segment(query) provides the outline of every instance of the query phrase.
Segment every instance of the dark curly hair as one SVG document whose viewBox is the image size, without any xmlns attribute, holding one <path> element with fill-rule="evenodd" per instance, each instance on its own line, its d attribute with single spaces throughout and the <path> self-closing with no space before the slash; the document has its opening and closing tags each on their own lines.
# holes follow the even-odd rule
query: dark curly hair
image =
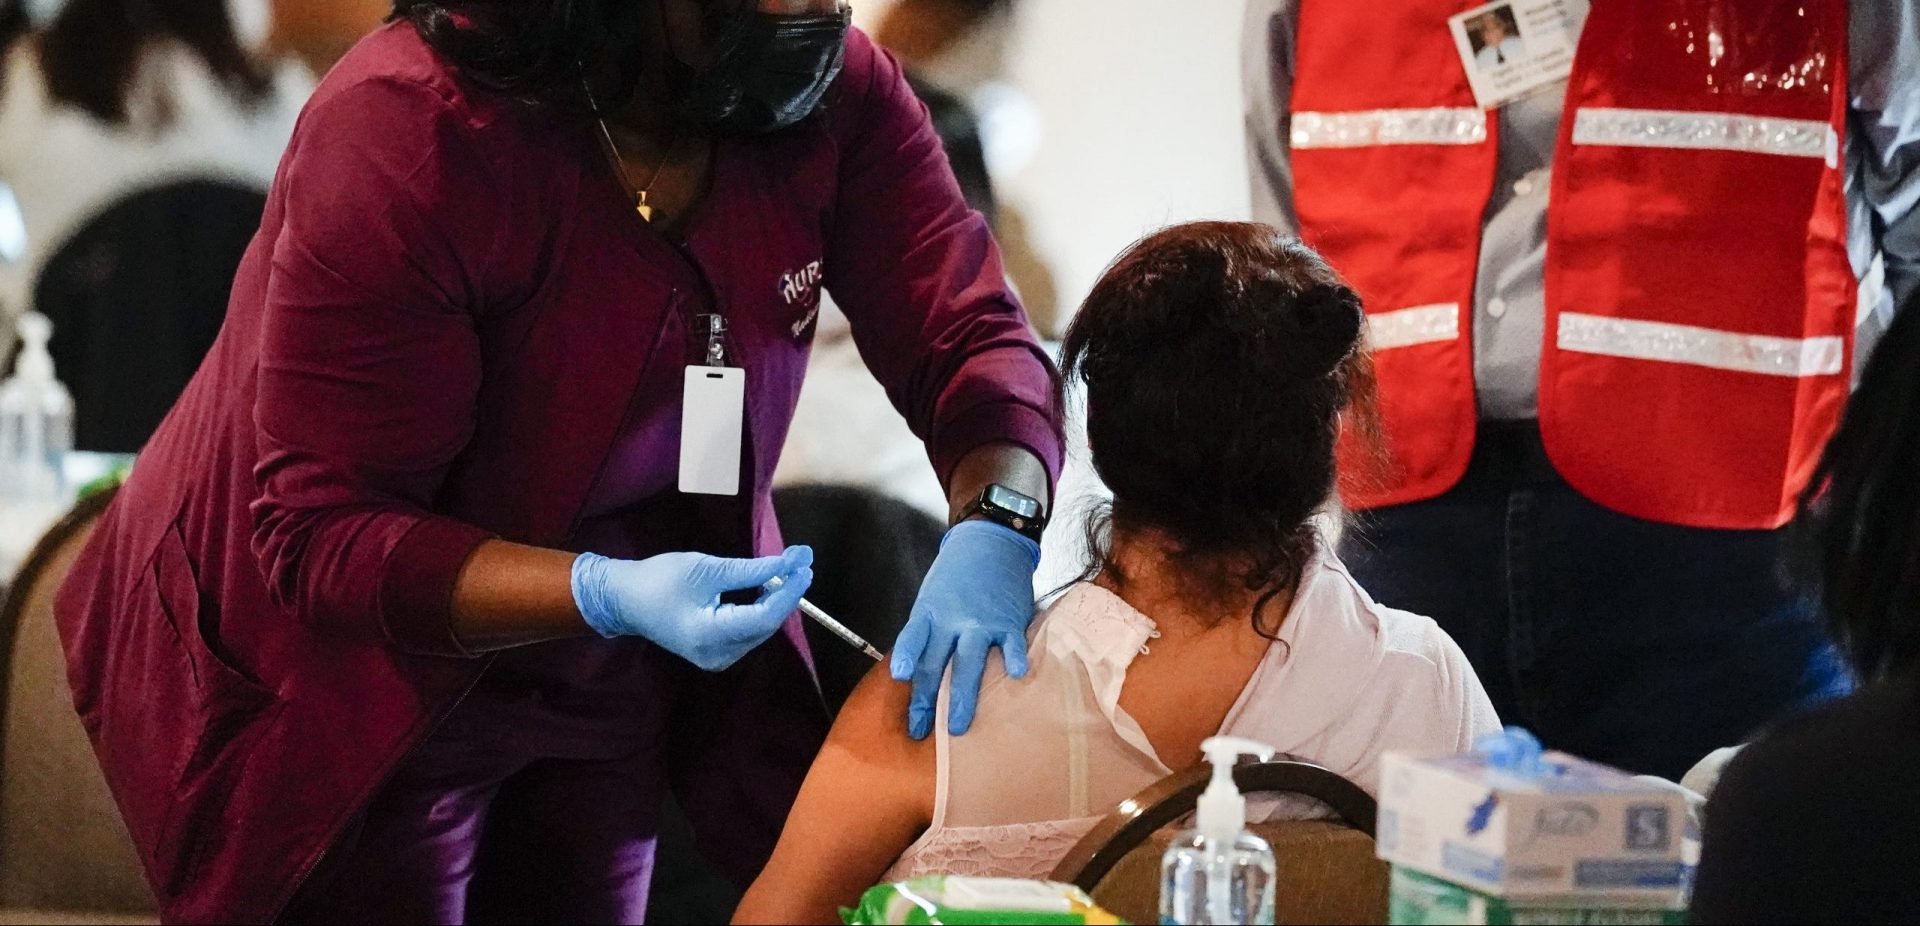
<svg viewBox="0 0 1920 926">
<path fill-rule="evenodd" d="M 1920 292 L 1910 297 L 1880 341 L 1801 501 L 1797 529 L 1822 595 L 1832 635 L 1842 644 L 1856 672 L 1868 681 L 1920 671 L 1920 478 L 1920 322 Z"/>
<path fill-rule="evenodd" d="M 580 92 L 582 63 L 594 68 L 595 96 L 603 107 L 616 108 L 630 99 L 641 73 L 639 38 L 650 25 L 643 21 L 646 5 L 635 0 L 396 0 L 392 18 L 408 20 L 431 47 L 472 81 L 535 105 L 551 105 L 585 113 Z M 714 32 L 754 8 L 750 0 L 703 0 L 706 27 Z"/>
<path fill-rule="evenodd" d="M 259 104 L 272 87 L 266 69 L 241 45 L 224 4 L 205 0 L 71 0 L 38 36 L 40 63 L 51 99 L 79 107 L 106 123 L 125 124 L 129 117 L 127 98 L 142 53 L 158 40 L 177 41 L 198 57 L 226 90 L 245 105 Z"/>
<path fill-rule="evenodd" d="M 1364 318 L 1360 298 L 1315 251 L 1263 224 L 1212 222 L 1170 227 L 1135 244 L 1106 272 L 1073 320 L 1064 342 L 1062 363 L 1067 379 L 1084 387 L 1086 427 L 1094 465 L 1114 499 L 1090 515 L 1088 533 L 1095 560 L 1087 577 L 1106 572 L 1124 583 L 1109 555 L 1112 535 L 1151 532 L 1169 541 L 1173 558 L 1198 593 L 1218 600 L 1237 588 L 1260 593 L 1253 610 L 1254 626 L 1269 637 L 1278 632 L 1260 619 L 1265 604 L 1296 586 L 1319 541 L 1313 519 L 1336 489 L 1335 449 L 1345 412 L 1351 409 L 1363 433 L 1374 434 L 1372 369 L 1362 345 Z"/>
</svg>

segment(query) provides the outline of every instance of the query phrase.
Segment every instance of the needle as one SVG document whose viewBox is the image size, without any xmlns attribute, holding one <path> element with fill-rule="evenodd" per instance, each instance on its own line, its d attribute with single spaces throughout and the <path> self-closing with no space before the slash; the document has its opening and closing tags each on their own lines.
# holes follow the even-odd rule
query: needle
<svg viewBox="0 0 1920 926">
<path fill-rule="evenodd" d="M 864 639 L 815 605 L 803 598 L 798 604 L 798 608 L 803 614 L 843 640 L 878 662 L 885 662 L 885 656 Z M 784 578 L 776 577 L 764 586 L 769 590 L 775 590 L 784 585 Z"/>
</svg>

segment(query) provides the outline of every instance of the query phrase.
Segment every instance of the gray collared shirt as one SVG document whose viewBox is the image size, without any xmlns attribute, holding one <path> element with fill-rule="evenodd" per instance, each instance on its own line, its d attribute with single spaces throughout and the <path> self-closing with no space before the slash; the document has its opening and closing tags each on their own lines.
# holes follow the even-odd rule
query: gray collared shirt
<svg viewBox="0 0 1920 926">
<path fill-rule="evenodd" d="M 1861 357 L 1899 306 L 1920 284 L 1920 0 L 1851 0 L 1850 122 L 1846 150 L 1850 256 L 1862 282 Z M 1482 416 L 1493 419 L 1524 419 L 1536 416 L 1538 375 L 1544 334 L 1544 276 L 1549 182 L 1564 97 L 1564 84 L 1504 106 L 1500 111 L 1498 165 L 1494 192 L 1483 219 L 1472 328 L 1478 401 Z M 1250 0 L 1244 39 L 1243 77 L 1247 95 L 1247 128 L 1255 218 L 1297 232 L 1288 137 L 1298 0 Z"/>
</svg>

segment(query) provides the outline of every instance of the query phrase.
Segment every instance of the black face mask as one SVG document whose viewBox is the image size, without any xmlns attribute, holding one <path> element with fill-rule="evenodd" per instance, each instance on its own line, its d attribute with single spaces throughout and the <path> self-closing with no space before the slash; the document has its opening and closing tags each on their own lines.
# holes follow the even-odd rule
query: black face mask
<svg viewBox="0 0 1920 926">
<path fill-rule="evenodd" d="M 842 68 L 851 15 L 845 5 L 835 14 L 784 16 L 757 12 L 742 18 L 721 41 L 721 53 L 714 65 L 688 77 L 686 105 L 690 117 L 721 133 L 747 135 L 771 133 L 797 124 L 813 113 Z"/>
</svg>

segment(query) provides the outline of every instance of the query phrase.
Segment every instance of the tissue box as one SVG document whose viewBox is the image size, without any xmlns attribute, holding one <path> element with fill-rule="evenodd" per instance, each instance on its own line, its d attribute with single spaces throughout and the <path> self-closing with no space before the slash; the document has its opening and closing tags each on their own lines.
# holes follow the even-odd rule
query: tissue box
<svg viewBox="0 0 1920 926">
<path fill-rule="evenodd" d="M 1534 906 L 1602 908 L 1677 909 L 1685 907 L 1693 872 L 1685 853 L 1687 810 L 1684 796 L 1601 765 L 1548 751 L 1541 776 L 1522 776 L 1494 767 L 1484 755 L 1472 754 L 1434 758 L 1391 753 L 1384 760 L 1378 824 L 1378 855 L 1395 865 L 1446 880 L 1489 896 Z"/>
<path fill-rule="evenodd" d="M 1389 922 L 1393 926 L 1514 926 L 1541 924 L 1628 926 L 1682 926 L 1688 921 L 1685 909 L 1644 909 L 1589 907 L 1527 906 L 1475 891 L 1395 865 L 1392 873 Z"/>
</svg>

